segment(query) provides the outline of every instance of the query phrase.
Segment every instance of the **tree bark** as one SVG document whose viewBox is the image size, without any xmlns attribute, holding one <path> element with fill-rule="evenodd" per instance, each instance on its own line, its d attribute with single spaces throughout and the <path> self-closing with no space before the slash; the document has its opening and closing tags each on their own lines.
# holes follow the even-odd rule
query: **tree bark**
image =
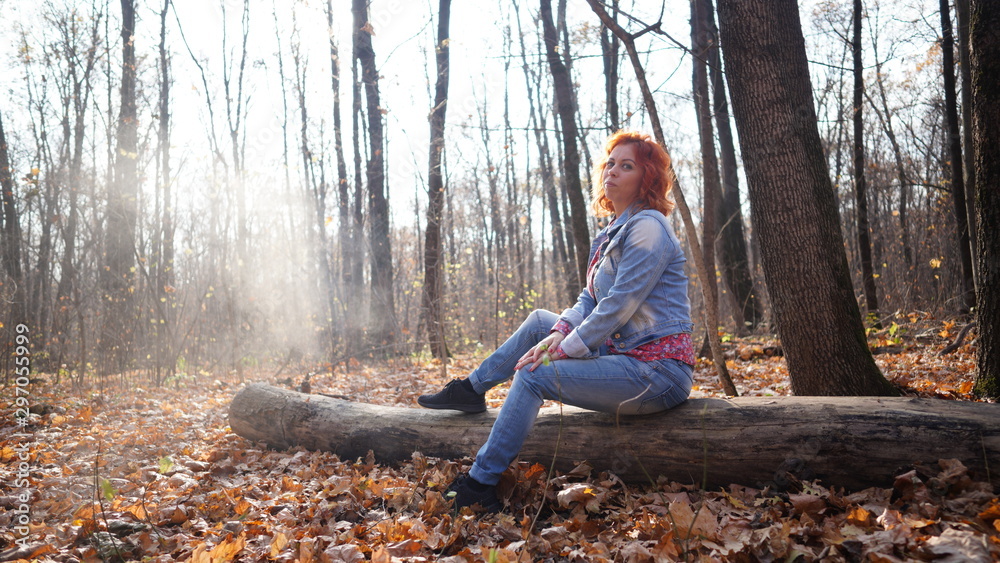
<svg viewBox="0 0 1000 563">
<path fill-rule="evenodd" d="M 393 288 L 393 273 L 389 211 L 385 182 L 383 112 L 380 102 L 378 75 L 372 41 L 371 23 L 368 19 L 368 3 L 364 0 L 353 0 L 354 35 L 357 49 L 355 55 L 361 64 L 361 81 L 364 85 L 369 135 L 369 157 L 366 174 L 369 218 L 371 258 L 370 265 L 371 291 L 368 343 L 373 354 L 384 356 L 391 352 L 396 336 L 394 332 L 396 324 Z"/>
<path fill-rule="evenodd" d="M 1000 137 L 1000 46 L 1000 5 L 990 0 L 972 0 L 971 5 L 971 50 L 971 73 L 976 181 L 975 205 L 978 221 L 978 257 L 977 314 L 980 337 L 977 354 L 978 373 L 975 388 L 977 395 L 1000 400 Z"/>
<path fill-rule="evenodd" d="M 940 459 L 958 459 L 977 474 L 1000 465 L 1000 407 L 992 404 L 931 399 L 887 398 L 853 398 L 744 397 L 733 399 L 694 399 L 661 414 L 636 417 L 621 417 L 570 407 L 543 407 L 520 453 L 520 459 L 547 464 L 553 462 L 563 472 L 586 460 L 597 470 L 610 470 L 629 483 L 646 483 L 661 476 L 710 488 L 739 484 L 758 486 L 787 478 L 782 471 L 795 467 L 799 478 L 814 478 L 829 486 L 840 486 L 855 490 L 871 486 L 891 486 L 894 476 L 914 464 L 934 465 Z M 229 408 L 229 424 L 237 435 L 280 449 L 296 447 L 334 452 L 343 459 L 363 458 L 371 450 L 380 463 L 409 461 L 414 451 L 438 458 L 455 459 L 473 455 L 489 435 L 499 408 L 475 415 L 402 407 L 379 406 L 295 392 L 263 384 L 252 384 L 235 395 Z"/>
<path fill-rule="evenodd" d="M 442 305 L 443 301 L 441 223 L 443 212 L 445 186 L 443 181 L 442 164 L 449 82 L 449 33 L 451 0 L 440 0 L 438 14 L 438 31 L 436 49 L 436 65 L 437 71 L 434 103 L 430 115 L 430 127 L 427 224 L 425 232 L 423 305 L 428 341 L 433 357 L 443 360 L 449 355 L 444 332 Z"/>
<path fill-rule="evenodd" d="M 804 43 L 797 4 L 792 0 L 722 0 L 719 4 L 720 28 L 728 82 L 748 180 L 750 201 L 761 248 L 763 268 L 784 350 L 795 395 L 894 395 L 899 393 L 881 374 L 868 348 L 860 313 L 851 282 L 835 198 L 819 136 Z"/>
<path fill-rule="evenodd" d="M 954 63 L 954 43 L 950 10 L 950 0 L 940 0 L 940 13 L 942 25 L 942 58 L 948 151 L 950 163 L 950 176 L 952 197 L 955 213 L 959 255 L 962 269 L 962 294 L 960 295 L 963 311 L 972 310 L 976 304 L 975 285 L 973 269 L 972 248 L 970 240 L 969 222 L 966 201 L 966 191 L 964 179 L 960 128 L 958 115 Z"/>
<path fill-rule="evenodd" d="M 541 0 L 540 16 L 542 20 L 547 59 L 553 79 L 559 117 L 562 128 L 562 139 L 564 151 L 562 166 L 564 184 L 569 203 L 577 271 L 577 287 L 582 287 L 585 283 L 589 257 L 590 241 L 586 205 L 581 187 L 580 166 L 580 157 L 576 141 L 578 134 L 575 114 L 576 110 L 573 100 L 573 87 L 566 67 L 558 54 L 558 40 L 551 9 L 551 0 Z"/>
<path fill-rule="evenodd" d="M 870 224 L 869 220 L 864 139 L 864 127 L 863 114 L 864 92 L 863 62 L 861 41 L 862 35 L 862 20 L 863 8 L 861 0 L 853 0 L 853 33 L 852 44 L 853 66 L 853 156 L 856 217 L 856 228 L 862 273 L 863 289 L 866 300 L 867 314 L 873 321 L 875 328 L 881 328 L 878 322 L 879 310 L 872 259 Z"/>
</svg>

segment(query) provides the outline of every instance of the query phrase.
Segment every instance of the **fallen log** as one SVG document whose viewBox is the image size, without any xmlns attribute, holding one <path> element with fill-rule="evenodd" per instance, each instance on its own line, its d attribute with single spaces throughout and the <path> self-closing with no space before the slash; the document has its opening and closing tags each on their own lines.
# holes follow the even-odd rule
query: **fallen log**
<svg viewBox="0 0 1000 563">
<path fill-rule="evenodd" d="M 989 478 L 988 470 L 1000 468 L 1000 405 L 932 399 L 866 397 L 742 397 L 733 399 L 693 399 L 663 414 L 617 418 L 611 415 L 569 407 L 544 407 L 521 453 L 521 459 L 549 464 L 555 455 L 556 467 L 565 471 L 586 460 L 597 470 L 611 470 L 626 482 L 643 483 L 662 475 L 674 481 L 719 488 L 733 483 L 758 486 L 780 480 L 791 470 L 795 477 L 819 479 L 823 484 L 857 490 L 870 486 L 890 486 L 897 475 L 915 465 L 929 466 L 934 472 L 939 459 L 959 459 L 978 477 Z M 415 450 L 432 457 L 451 459 L 473 456 L 487 437 L 499 409 L 476 415 L 423 409 L 379 406 L 295 392 L 264 384 L 251 384 L 237 393 L 230 406 L 229 425 L 237 435 L 279 449 L 301 446 L 307 449 L 331 451 L 346 459 L 364 457 L 370 449 L 381 464 L 410 460 Z"/>
</svg>

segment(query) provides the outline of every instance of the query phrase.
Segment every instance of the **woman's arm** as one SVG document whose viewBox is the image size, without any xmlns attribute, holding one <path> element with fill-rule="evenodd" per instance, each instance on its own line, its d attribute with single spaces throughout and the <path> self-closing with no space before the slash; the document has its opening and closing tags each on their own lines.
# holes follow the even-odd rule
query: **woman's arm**
<svg viewBox="0 0 1000 563">
<path fill-rule="evenodd" d="M 662 223 L 656 217 L 638 216 L 631 221 L 622 243 L 622 251 L 613 285 L 591 311 L 561 343 L 563 351 L 570 357 L 583 357 L 597 349 L 618 329 L 628 321 L 660 280 L 664 271 L 680 250 Z"/>
</svg>

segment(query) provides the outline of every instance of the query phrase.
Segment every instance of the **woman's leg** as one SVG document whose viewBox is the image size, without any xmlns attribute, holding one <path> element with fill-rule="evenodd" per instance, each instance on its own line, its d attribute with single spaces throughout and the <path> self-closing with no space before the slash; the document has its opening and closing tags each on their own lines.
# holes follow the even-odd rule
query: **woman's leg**
<svg viewBox="0 0 1000 563">
<path fill-rule="evenodd" d="M 630 415 L 657 412 L 677 405 L 687 399 L 691 389 L 691 366 L 672 360 L 642 362 L 623 355 L 609 355 L 587 360 L 567 359 L 540 366 L 531 373 L 525 369 L 517 371 L 512 385 L 487 441 L 479 450 L 470 474 L 478 482 L 495 486 L 503 472 L 517 455 L 532 427 L 541 404 L 546 400 L 558 400 L 564 403 L 593 410 Z"/>
<path fill-rule="evenodd" d="M 526 319 L 516 331 L 475 370 L 469 375 L 468 379 L 477 393 L 482 394 L 491 388 L 510 379 L 514 375 L 516 362 L 529 350 L 548 335 L 559 318 L 557 314 L 544 310 L 535 310 Z"/>
</svg>

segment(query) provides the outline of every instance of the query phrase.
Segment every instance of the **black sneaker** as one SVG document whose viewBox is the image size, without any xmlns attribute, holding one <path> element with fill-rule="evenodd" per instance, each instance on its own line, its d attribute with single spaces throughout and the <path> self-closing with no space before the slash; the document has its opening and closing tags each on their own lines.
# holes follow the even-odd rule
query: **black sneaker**
<svg viewBox="0 0 1000 563">
<path fill-rule="evenodd" d="M 486 411 L 485 394 L 478 394 L 473 390 L 469 390 L 464 380 L 455 379 L 450 382 L 438 393 L 420 396 L 417 400 L 418 404 L 426 408 L 458 410 L 468 413 L 480 413 Z"/>
<path fill-rule="evenodd" d="M 482 484 L 472 478 L 467 474 L 462 474 L 449 486 L 446 498 L 453 499 L 455 511 L 464 507 L 477 505 L 484 511 L 490 513 L 497 513 L 502 509 L 502 505 L 497 496 L 495 486 Z"/>
</svg>

